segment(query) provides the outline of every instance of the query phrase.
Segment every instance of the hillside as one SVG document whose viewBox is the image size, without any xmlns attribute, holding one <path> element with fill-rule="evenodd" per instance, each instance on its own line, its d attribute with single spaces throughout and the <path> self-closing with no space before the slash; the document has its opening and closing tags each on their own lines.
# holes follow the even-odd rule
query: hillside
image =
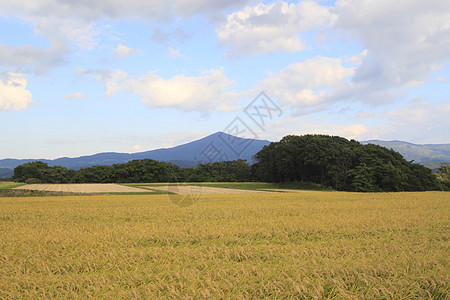
<svg viewBox="0 0 450 300">
<path fill-rule="evenodd" d="M 190 167 L 195 166 L 199 163 L 223 161 L 228 160 L 244 159 L 252 163 L 252 156 L 262 149 L 263 145 L 268 145 L 270 142 L 266 140 L 246 139 L 236 137 L 222 132 L 218 132 L 201 139 L 171 148 L 167 148 L 159 149 L 137 153 L 120 153 L 110 152 L 72 158 L 65 157 L 52 160 L 44 159 L 6 159 L 0 160 L 0 168 L 6 168 L 11 170 L 20 165 L 28 162 L 41 161 L 46 163 L 50 166 L 61 166 L 75 170 L 96 165 L 111 165 L 121 163 L 125 163 L 132 160 L 141 159 L 151 159 L 166 162 L 170 162 L 181 167 Z"/>
<path fill-rule="evenodd" d="M 5 168 L 0 168 L 0 178 L 5 177 L 11 177 L 13 174 L 13 169 Z"/>
<path fill-rule="evenodd" d="M 400 153 L 404 156 L 406 160 L 410 161 L 414 160 L 415 163 L 425 164 L 426 163 L 431 163 L 431 162 L 444 164 L 450 162 L 450 144 L 429 144 L 419 145 L 401 141 L 389 141 L 371 140 L 362 142 L 364 144 L 369 144 L 367 143 L 376 144 L 394 150 Z M 436 164 L 432 165 L 435 166 Z"/>
</svg>

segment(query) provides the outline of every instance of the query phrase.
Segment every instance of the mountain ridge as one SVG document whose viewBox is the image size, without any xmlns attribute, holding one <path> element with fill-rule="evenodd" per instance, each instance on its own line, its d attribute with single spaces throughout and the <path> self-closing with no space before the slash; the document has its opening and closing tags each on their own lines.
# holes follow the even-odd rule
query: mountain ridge
<svg viewBox="0 0 450 300">
<path fill-rule="evenodd" d="M 422 164 L 433 162 L 450 162 L 450 144 L 416 144 L 408 142 L 400 141 L 393 141 L 368 140 L 370 141 L 363 141 L 360 143 L 366 144 L 370 143 L 379 145 L 388 148 L 392 149 L 400 153 L 404 156 L 406 160 L 411 161 Z"/>
<path fill-rule="evenodd" d="M 182 167 L 193 167 L 200 163 L 228 160 L 244 159 L 251 163 L 253 155 L 257 153 L 264 146 L 270 144 L 269 140 L 249 139 L 240 138 L 220 131 L 194 141 L 167 148 L 162 148 L 134 153 L 104 152 L 76 157 L 63 157 L 55 159 L 0 159 L 0 177 L 8 177 L 12 176 L 14 168 L 27 162 L 40 161 L 47 163 L 51 166 L 61 166 L 76 170 L 82 168 L 98 165 L 109 165 L 123 163 L 136 159 L 145 159 L 147 158 L 172 163 Z M 393 149 L 403 155 L 407 160 L 422 164 L 435 170 L 440 165 L 450 163 L 450 144 L 416 144 L 408 142 L 396 140 L 392 141 L 370 140 L 368 141 L 361 141 L 362 145 L 370 143 Z"/>
<path fill-rule="evenodd" d="M 9 158 L 0 160 L 0 168 L 7 169 L 13 169 L 19 165 L 29 162 L 40 161 L 47 163 L 51 166 L 62 166 L 71 169 L 78 169 L 98 165 L 109 165 L 127 162 L 136 159 L 151 159 L 173 163 L 182 167 L 192 167 L 200 163 L 242 159 L 252 162 L 252 156 L 258 152 L 264 145 L 268 145 L 271 142 L 267 140 L 251 139 L 247 139 L 233 136 L 223 132 L 217 132 L 200 139 L 169 148 L 163 148 L 134 153 L 105 152 L 71 158 L 65 157 L 54 159 L 13 159 Z"/>
</svg>

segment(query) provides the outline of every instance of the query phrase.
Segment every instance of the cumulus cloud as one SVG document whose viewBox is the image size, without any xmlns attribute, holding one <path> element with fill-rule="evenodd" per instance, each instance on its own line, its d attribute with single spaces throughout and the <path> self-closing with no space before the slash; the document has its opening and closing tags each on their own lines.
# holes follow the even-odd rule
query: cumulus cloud
<svg viewBox="0 0 450 300">
<path fill-rule="evenodd" d="M 83 99 L 85 98 L 85 94 L 81 93 L 72 93 L 74 94 L 69 94 L 64 97 L 67 99 Z"/>
<path fill-rule="evenodd" d="M 177 16 L 188 17 L 196 15 L 201 14 L 205 15 L 208 19 L 213 20 L 217 20 L 222 18 L 225 11 L 229 9 L 234 9 L 243 7 L 247 3 L 252 0 L 178 0 L 174 0 L 174 11 Z"/>
<path fill-rule="evenodd" d="M 300 35 L 305 32 L 332 24 L 336 18 L 329 8 L 320 5 L 313 1 L 306 0 L 295 4 L 296 3 L 289 4 L 283 1 L 278 1 L 271 4 L 265 4 L 261 3 L 255 6 L 250 7 L 246 7 L 242 10 L 228 15 L 226 23 L 218 27 L 216 31 L 220 40 L 223 45 L 231 44 L 231 49 L 229 53 L 231 56 L 264 54 L 278 51 L 287 52 L 295 52 L 303 50 L 305 47 Z"/>
<path fill-rule="evenodd" d="M 268 94 L 276 98 L 283 105 L 287 105 L 294 108 L 298 112 L 323 104 L 327 101 L 327 97 L 337 88 L 344 83 L 348 78 L 354 74 L 354 68 L 345 68 L 342 64 L 342 59 L 322 57 L 319 56 L 302 62 L 292 64 L 277 73 L 272 73 L 258 85 L 257 89 L 263 90 Z"/>
<path fill-rule="evenodd" d="M 88 1 L 84 0 L 76 1 L 46 0 L 40 0 L 38 6 L 34 1 L 22 0 L 3 0 L 0 9 L 0 15 L 33 16 L 39 18 L 48 18 L 48 16 L 60 19 L 77 19 L 85 22 L 95 22 L 104 19 L 108 19 L 115 20 L 125 18 L 139 18 L 151 21 L 168 21 L 177 17 L 189 18 L 202 13 L 210 19 L 222 14 L 225 10 L 232 8 L 238 8 L 243 6 L 250 0 L 170 0 L 166 1 L 156 0 L 136 0 L 129 2 L 118 0 L 104 0 Z"/>
<path fill-rule="evenodd" d="M 450 114 L 450 104 L 434 104 L 424 100 L 419 99 L 415 99 L 406 106 L 400 108 L 400 109 L 392 111 L 386 111 L 383 115 L 383 117 L 400 124 L 403 123 L 412 123 L 419 124 L 428 128 L 441 129 L 450 127 L 450 121 L 448 117 Z"/>
<path fill-rule="evenodd" d="M 2 2 L 2 8 L 0 8 L 0 13 L 5 14 L 23 15 L 46 18 L 51 15 L 53 18 L 62 19 L 78 19 L 87 22 L 97 21 L 105 18 L 114 19 L 135 17 L 139 17 L 154 20 L 159 20 L 170 15 L 170 4 L 164 1 L 154 0 L 136 0 L 131 3 L 118 0 L 79 1 L 73 2 L 69 1 L 49 0 L 40 0 L 38 6 L 33 2 L 25 0 L 6 0 Z"/>
<path fill-rule="evenodd" d="M 168 56 L 171 57 L 183 57 L 183 55 L 177 50 L 172 47 L 168 47 Z"/>
<path fill-rule="evenodd" d="M 362 140 L 373 139 L 377 137 L 373 130 L 367 125 L 362 123 L 350 124 L 338 124 L 327 122 L 327 120 L 323 119 L 300 117 L 290 117 L 273 123 L 267 128 L 268 130 L 264 133 L 262 138 L 273 140 L 278 140 L 282 137 L 291 134 L 299 135 L 312 134 L 321 134 L 342 136 L 348 139 Z"/>
<path fill-rule="evenodd" d="M 377 106 L 387 104 L 407 95 L 408 89 L 420 87 L 430 76 L 435 71 L 441 68 L 450 58 L 450 3 L 446 1 L 437 1 L 425 2 L 418 0 L 393 2 L 386 0 L 373 1 L 367 0 L 338 0 L 331 13 L 333 21 L 328 23 L 335 29 L 357 39 L 365 49 L 360 53 L 344 60 L 333 58 L 317 58 L 289 65 L 278 73 L 270 74 L 259 86 L 271 95 L 278 97 L 283 104 L 294 106 L 299 114 L 303 108 L 311 107 L 308 112 L 327 109 L 326 103 L 338 103 L 344 101 L 355 101 Z M 277 15 L 266 13 L 267 5 L 259 5 L 261 15 Z M 251 14 L 247 13 L 240 19 L 249 20 Z M 352 66 L 344 67 L 343 62 Z M 255 22 L 248 22 L 252 27 Z M 286 28 L 280 25 L 275 28 Z M 266 21 L 262 24 L 270 24 Z"/>
<path fill-rule="evenodd" d="M 183 74 L 175 76 L 169 79 L 165 79 L 155 74 L 151 73 L 140 76 L 130 76 L 126 72 L 118 70 L 88 70 L 78 69 L 77 72 L 104 82 L 107 88 L 106 95 L 112 97 L 117 93 L 122 91 L 138 95 L 145 104 L 151 108 L 156 108 L 169 107 L 185 111 L 201 111 L 205 112 L 220 111 L 228 111 L 235 110 L 238 99 L 238 94 L 230 89 L 235 85 L 234 81 L 226 77 L 222 68 L 211 70 L 203 71 L 200 76 L 187 76 Z"/>
<path fill-rule="evenodd" d="M 0 74 L 0 111 L 5 110 L 25 110 L 30 106 L 33 101 L 31 92 L 26 89 L 27 81 L 25 75 L 17 73 L 7 72 L 9 73 Z"/>
<path fill-rule="evenodd" d="M 413 99 L 413 100 L 397 109 L 383 112 L 379 117 L 384 119 L 386 124 L 380 125 L 373 129 L 375 131 L 379 133 L 380 137 L 387 140 L 397 139 L 409 141 L 417 143 L 449 143 L 448 129 L 450 126 L 450 120 L 448 117 L 450 114 L 450 104 L 438 103 L 434 103 L 430 102 L 425 99 Z"/>
<path fill-rule="evenodd" d="M 441 68 L 450 57 L 450 2 L 434 0 L 425 2 L 420 0 L 397 1 L 381 0 L 376 1 L 366 0 L 337 0 L 335 11 L 338 17 L 335 23 L 334 28 L 343 30 L 351 36 L 356 37 L 368 51 L 361 62 L 361 66 L 356 70 L 351 83 L 343 88 L 335 97 L 335 101 L 351 98 L 361 101 L 370 102 L 377 104 L 386 102 L 385 96 L 391 100 L 396 99 L 396 93 L 391 90 L 422 86 L 432 72 Z"/>
<path fill-rule="evenodd" d="M 349 63 L 355 66 L 360 66 L 365 58 L 367 57 L 367 52 L 368 54 L 367 48 L 360 53 L 351 57 L 348 60 Z"/>
<path fill-rule="evenodd" d="M 50 68 L 59 66 L 65 63 L 64 56 L 67 52 L 67 50 L 59 47 L 44 48 L 40 47 L 34 47 L 31 45 L 25 45 L 17 47 L 13 47 L 9 45 L 0 44 L 0 66 L 10 69 L 12 68 L 21 72 L 26 72 L 33 71 L 38 74 L 47 73 Z"/>
<path fill-rule="evenodd" d="M 71 20 L 62 20 L 43 18 L 30 17 L 29 21 L 34 24 L 34 29 L 36 34 L 41 36 L 48 41 L 50 47 L 34 47 L 28 44 L 15 47 L 4 44 L 0 44 L 0 67 L 4 67 L 15 70 L 22 73 L 28 73 L 33 72 L 37 75 L 48 74 L 52 68 L 58 67 L 67 63 L 67 58 L 73 50 L 78 50 L 85 51 L 92 50 L 98 43 L 97 37 L 100 33 L 100 29 L 92 25 L 87 25 Z"/>
<path fill-rule="evenodd" d="M 117 59 L 121 59 L 127 57 L 140 53 L 140 50 L 136 50 L 126 46 L 122 44 L 118 44 L 116 48 L 114 53 L 114 57 Z"/>
<path fill-rule="evenodd" d="M 73 1 L 47 0 L 40 0 L 38 4 L 32 1 L 24 0 L 3 0 L 0 6 L 0 16 L 22 19 L 34 26 L 35 33 L 48 40 L 50 45 L 48 49 L 26 45 L 15 47 L 0 44 L 0 64 L 11 66 L 18 72 L 28 72 L 33 71 L 37 74 L 48 73 L 52 68 L 67 63 L 66 57 L 74 50 L 90 51 L 99 44 L 99 36 L 104 29 L 95 25 L 104 20 L 115 20 L 124 19 L 128 20 L 141 19 L 152 22 L 169 22 L 179 17 L 188 18 L 201 14 L 210 18 L 222 13 L 228 8 L 244 6 L 247 1 L 237 0 L 230 1 L 216 0 L 173 0 L 169 1 L 151 0 L 136 0 L 129 3 L 119 0 Z M 185 39 L 185 34 L 181 29 L 177 29 L 172 35 L 177 39 Z"/>
<path fill-rule="evenodd" d="M 89 51 L 96 47 L 99 42 L 98 36 L 101 32 L 101 30 L 97 28 L 92 24 L 86 25 L 79 25 L 71 24 L 62 29 L 63 31 L 70 35 L 71 39 L 75 44 L 80 49 L 84 51 Z"/>
</svg>

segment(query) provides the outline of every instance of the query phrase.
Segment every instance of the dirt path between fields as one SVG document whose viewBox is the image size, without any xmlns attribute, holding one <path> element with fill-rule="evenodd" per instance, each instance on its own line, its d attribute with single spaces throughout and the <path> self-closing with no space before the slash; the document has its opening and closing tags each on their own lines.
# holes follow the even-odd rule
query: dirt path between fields
<svg viewBox="0 0 450 300">
<path fill-rule="evenodd" d="M 173 192 L 174 193 L 183 195 L 192 194 L 233 194 L 254 193 L 266 193 L 265 191 L 251 190 L 238 189 L 224 188 L 210 187 L 200 186 L 182 185 L 176 186 L 178 185 L 172 185 L 168 186 L 152 186 L 151 188 L 156 190 Z"/>
<path fill-rule="evenodd" d="M 317 192 L 319 191 L 307 190 L 290 189 L 264 189 L 264 191 L 273 192 L 289 192 L 293 193 L 306 192 Z"/>
<path fill-rule="evenodd" d="M 146 192 L 146 190 L 138 188 L 119 185 L 117 184 L 30 184 L 14 188 L 15 189 L 35 190 L 42 191 L 68 192 L 79 193 L 117 193 L 142 192 Z"/>
</svg>

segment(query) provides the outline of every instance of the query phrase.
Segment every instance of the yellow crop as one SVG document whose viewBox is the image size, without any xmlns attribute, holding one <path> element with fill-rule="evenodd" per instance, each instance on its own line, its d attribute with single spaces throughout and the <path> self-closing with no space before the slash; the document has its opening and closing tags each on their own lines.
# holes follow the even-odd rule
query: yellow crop
<svg viewBox="0 0 450 300">
<path fill-rule="evenodd" d="M 183 209 L 174 205 L 167 195 L 125 195 L 24 198 L 0 198 L 0 298 L 167 298 L 179 299 L 200 298 L 283 298 L 318 299 L 325 298 L 348 299 L 354 298 L 401 299 L 426 298 L 449 299 L 449 193 L 441 192 L 381 194 L 365 194 L 330 192 L 305 192 L 301 193 L 269 193 L 233 195 L 204 195 L 193 205 Z"/>
</svg>

